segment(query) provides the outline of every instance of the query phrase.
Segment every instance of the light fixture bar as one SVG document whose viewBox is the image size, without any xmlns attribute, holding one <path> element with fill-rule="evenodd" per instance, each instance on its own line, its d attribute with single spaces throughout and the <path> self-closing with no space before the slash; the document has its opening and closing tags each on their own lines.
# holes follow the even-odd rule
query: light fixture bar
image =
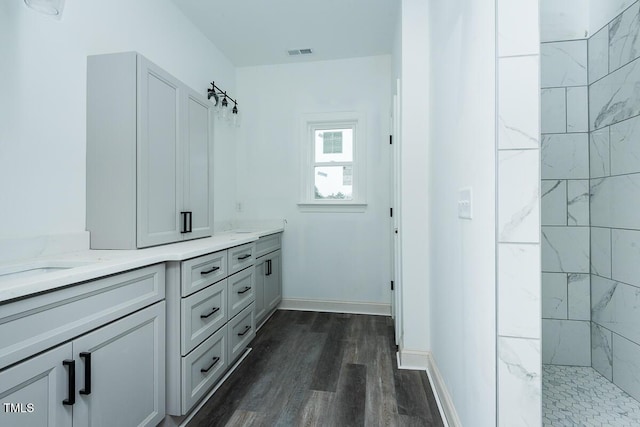
<svg viewBox="0 0 640 427">
<path fill-rule="evenodd" d="M 238 114 L 238 107 L 237 109 L 238 104 L 237 100 L 228 95 L 226 91 L 223 90 L 219 87 L 212 81 L 211 84 L 212 87 L 207 89 L 207 98 L 210 99 L 214 97 L 216 107 L 221 96 L 223 98 L 222 102 L 224 103 L 221 105 L 226 107 L 225 102 L 229 103 L 225 100 L 227 99 L 233 102 L 234 106 L 232 112 L 234 114 Z"/>
</svg>

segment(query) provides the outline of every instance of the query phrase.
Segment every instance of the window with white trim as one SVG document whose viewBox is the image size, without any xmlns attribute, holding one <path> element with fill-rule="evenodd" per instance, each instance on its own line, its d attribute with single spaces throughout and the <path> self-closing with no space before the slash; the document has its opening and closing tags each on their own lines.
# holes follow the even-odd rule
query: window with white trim
<svg viewBox="0 0 640 427">
<path fill-rule="evenodd" d="M 365 199 L 365 155 L 364 151 L 365 143 L 363 136 L 364 120 L 362 115 L 355 113 L 326 113 L 304 115 L 302 126 L 303 130 L 302 139 L 302 196 L 299 205 L 301 210 L 316 211 L 363 211 L 366 206 Z"/>
</svg>

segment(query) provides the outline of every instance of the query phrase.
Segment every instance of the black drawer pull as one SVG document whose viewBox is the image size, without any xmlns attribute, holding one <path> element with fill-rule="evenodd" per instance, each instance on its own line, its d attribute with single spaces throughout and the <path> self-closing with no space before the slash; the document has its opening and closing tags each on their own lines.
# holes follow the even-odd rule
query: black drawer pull
<svg viewBox="0 0 640 427">
<path fill-rule="evenodd" d="M 236 292 L 239 294 L 243 294 L 245 293 L 251 289 L 251 287 L 246 287 L 241 290 Z"/>
<path fill-rule="evenodd" d="M 204 319 L 209 317 L 220 310 L 220 308 L 219 307 L 215 307 L 207 314 L 202 314 L 201 313 L 200 318 Z"/>
<path fill-rule="evenodd" d="M 65 405 L 75 405 L 75 360 L 66 359 L 62 361 L 63 365 L 68 367 L 68 398 L 63 400 L 62 403 Z"/>
<path fill-rule="evenodd" d="M 87 395 L 91 394 L 91 352 L 82 352 L 78 355 L 84 359 L 85 375 L 85 385 L 84 389 L 79 389 L 79 394 L 83 395 Z"/>
<path fill-rule="evenodd" d="M 246 326 L 245 327 L 245 328 L 243 332 L 236 334 L 239 336 L 244 336 L 251 328 L 252 327 L 248 325 Z"/>
<path fill-rule="evenodd" d="M 210 370 L 217 364 L 220 359 L 219 357 L 214 357 L 213 359 L 213 363 L 208 367 L 207 368 L 203 368 L 199 371 L 201 371 L 201 373 L 206 373 Z"/>
<path fill-rule="evenodd" d="M 220 267 L 216 266 L 212 267 L 210 268 L 212 269 L 206 270 L 201 271 L 201 275 L 207 275 L 220 269 Z"/>
<path fill-rule="evenodd" d="M 243 255 L 238 257 L 238 260 L 244 260 L 251 257 L 251 254 L 245 254 Z"/>
</svg>

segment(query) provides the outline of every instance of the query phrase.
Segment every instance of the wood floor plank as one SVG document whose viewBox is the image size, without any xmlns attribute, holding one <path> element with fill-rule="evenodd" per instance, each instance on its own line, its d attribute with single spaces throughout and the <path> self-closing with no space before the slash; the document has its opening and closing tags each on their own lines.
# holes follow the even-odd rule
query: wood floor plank
<svg viewBox="0 0 640 427">
<path fill-rule="evenodd" d="M 303 427 L 315 427 L 330 426 L 329 420 L 327 418 L 327 414 L 330 414 L 334 405 L 335 393 L 322 391 L 310 390 L 305 394 L 305 404 L 299 412 L 294 424 L 292 425 Z"/>
<path fill-rule="evenodd" d="M 262 423 L 261 418 L 261 414 L 255 412 L 239 410 L 236 410 L 228 421 L 225 425 L 226 427 L 251 426 L 257 426 Z"/>
<path fill-rule="evenodd" d="M 425 425 L 442 425 L 439 415 L 437 405 L 433 398 L 433 404 L 429 401 L 422 376 L 426 377 L 425 371 L 401 370 L 396 372 L 396 394 L 399 414 L 422 419 Z M 426 382 L 428 385 L 428 378 Z"/>
<path fill-rule="evenodd" d="M 264 355 L 270 360 L 265 365 L 263 374 L 259 376 L 260 380 L 255 382 L 245 392 L 245 396 L 240 407 L 245 410 L 256 411 L 266 406 L 275 410 L 286 403 L 289 393 L 296 382 L 304 381 L 304 377 L 309 378 L 308 373 L 317 363 L 322 347 L 322 341 L 317 333 L 306 334 L 299 325 L 290 325 L 289 329 L 296 332 L 290 334 L 287 340 L 283 341 L 279 347 L 271 349 L 269 353 Z M 262 351 L 258 346 L 254 351 Z"/>
<path fill-rule="evenodd" d="M 302 346 L 298 349 L 297 354 L 293 357 L 289 365 L 285 366 L 282 373 L 281 385 L 278 389 L 277 395 L 278 399 L 269 407 L 273 413 L 271 417 L 265 419 L 273 421 L 270 425 L 277 425 L 286 426 L 295 425 L 294 422 L 305 403 L 305 394 L 309 389 L 312 380 L 310 373 L 317 364 L 319 358 L 322 350 L 322 341 L 317 339 L 316 334 L 306 334 L 302 342 Z M 276 410 L 277 406 L 282 409 Z"/>
<path fill-rule="evenodd" d="M 389 426 L 394 424 L 394 416 L 398 413 L 395 392 L 395 388 L 392 365 L 396 361 L 391 359 L 391 353 L 387 346 L 387 337 L 378 335 L 374 341 L 375 349 L 373 350 L 375 354 L 367 365 L 367 387 L 366 400 L 365 423 L 368 426 Z"/>
<path fill-rule="evenodd" d="M 302 312 L 296 312 L 300 314 L 299 315 L 295 321 L 298 324 L 307 324 L 312 325 L 315 320 L 317 313 L 315 312 L 309 311 L 306 311 Z"/>
<path fill-rule="evenodd" d="M 311 332 L 327 332 L 330 326 L 333 313 L 318 312 L 320 313 L 317 313 L 311 328 Z"/>
<path fill-rule="evenodd" d="M 333 425 L 337 426 L 352 427 L 359 427 L 365 425 L 366 388 L 366 376 L 367 374 L 365 365 L 352 364 L 348 364 L 343 367 L 340 377 L 339 387 L 336 393 L 333 417 Z"/>
<path fill-rule="evenodd" d="M 406 426 L 421 425 L 441 427 L 442 423 L 428 379 L 423 371 L 397 370 L 392 321 L 388 317 L 327 313 L 277 311 L 260 330 L 251 345 L 252 351 L 238 368 L 193 418 L 187 427 L 232 426 L 311 426 L 315 427 L 370 426 Z"/>
<path fill-rule="evenodd" d="M 419 373 L 421 380 L 423 388 L 426 394 L 428 409 L 428 413 L 427 420 L 431 425 L 439 427 L 444 427 L 444 424 L 440 415 L 435 396 L 433 390 L 433 388 L 425 371 L 420 371 Z"/>
<path fill-rule="evenodd" d="M 395 425 L 400 427 L 431 427 L 431 424 L 429 424 L 422 419 L 418 417 L 414 417 L 406 415 L 396 414 Z"/>
<path fill-rule="evenodd" d="M 334 317 L 328 330 L 326 338 L 324 340 L 324 345 L 316 366 L 314 370 L 310 387 L 312 390 L 336 392 L 337 384 L 343 357 L 345 341 L 344 340 L 346 331 L 350 322 L 350 318 L 340 318 Z"/>
</svg>

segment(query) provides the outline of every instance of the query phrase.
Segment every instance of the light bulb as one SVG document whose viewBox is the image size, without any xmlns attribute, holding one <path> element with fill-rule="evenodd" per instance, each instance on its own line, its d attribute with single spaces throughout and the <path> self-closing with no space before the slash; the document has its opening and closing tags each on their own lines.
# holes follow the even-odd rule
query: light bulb
<svg viewBox="0 0 640 427">
<path fill-rule="evenodd" d="M 54 16 L 60 19 L 64 6 L 64 0 L 24 0 L 25 4 L 29 7 L 41 13 L 48 15 Z"/>
</svg>

